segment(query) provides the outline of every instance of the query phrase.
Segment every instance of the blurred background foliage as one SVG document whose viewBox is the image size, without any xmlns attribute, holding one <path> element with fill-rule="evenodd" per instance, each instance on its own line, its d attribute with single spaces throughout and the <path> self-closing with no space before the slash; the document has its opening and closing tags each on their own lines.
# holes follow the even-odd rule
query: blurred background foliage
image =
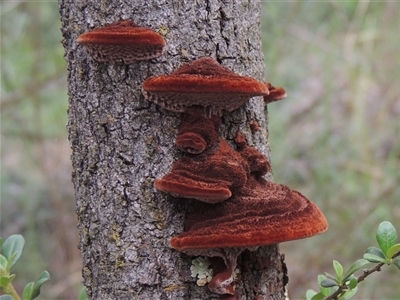
<svg viewBox="0 0 400 300">
<path fill-rule="evenodd" d="M 317 289 L 316 279 L 318 273 L 331 272 L 332 259 L 338 260 L 346 266 L 362 256 L 367 247 L 375 243 L 375 230 L 381 221 L 389 219 L 400 231 L 400 86 L 397 81 L 400 76 L 400 17 L 400 3 L 391 1 L 367 1 L 285 2 L 263 1 L 262 25 L 267 80 L 288 90 L 288 99 L 268 106 L 270 142 L 275 181 L 286 184 L 300 191 L 319 205 L 329 219 L 330 227 L 327 233 L 310 239 L 285 243 L 280 246 L 286 257 L 290 277 L 289 288 L 293 299 L 303 298 L 308 287 Z M 60 23 L 57 2 L 1 2 L 1 236 L 5 238 L 14 233 L 21 233 L 26 239 L 25 254 L 16 266 L 18 288 L 35 279 L 43 269 L 48 269 L 53 279 L 42 288 L 41 299 L 76 299 L 81 287 L 81 261 L 77 245 L 78 241 L 73 190 L 70 178 L 71 168 L 69 159 L 70 153 L 65 125 L 67 121 L 67 72 L 61 40 Z M 361 285 L 357 299 L 400 299 L 398 271 L 393 267 L 371 277 Z"/>
<path fill-rule="evenodd" d="M 42 270 L 48 270 L 51 275 L 51 281 L 43 287 L 40 299 L 76 299 L 81 287 L 81 258 L 77 248 L 78 238 L 76 224 L 74 195 L 71 177 L 70 149 L 68 144 L 66 127 L 68 99 L 67 94 L 67 67 L 64 57 L 64 50 L 61 44 L 60 20 L 57 2 L 18 2 L 14 1 L 1 3 L 1 153 L 1 236 L 5 238 L 14 233 L 22 234 L 26 240 L 24 254 L 15 267 L 16 280 L 14 281 L 17 289 L 21 291 L 25 284 L 36 279 Z"/>
<path fill-rule="evenodd" d="M 328 272 L 333 273 L 332 260 L 336 259 L 348 267 L 354 261 L 362 256 L 368 246 L 375 244 L 375 231 L 379 223 L 384 220 L 391 221 L 400 231 L 400 83 L 400 36 L 398 32 L 400 25 L 400 2 L 386 1 L 341 1 L 280 3 L 267 1 L 264 6 L 262 19 L 263 39 L 266 67 L 266 79 L 276 85 L 282 85 L 289 92 L 286 100 L 268 105 L 270 141 L 274 180 L 298 190 L 318 204 L 327 217 L 330 227 L 326 233 L 310 239 L 281 244 L 281 250 L 285 253 L 289 272 L 289 291 L 294 299 L 304 298 L 305 287 L 317 289 L 316 280 L 318 273 Z M 395 267 L 372 276 L 360 286 L 356 299 L 400 299 L 400 275 Z"/>
</svg>

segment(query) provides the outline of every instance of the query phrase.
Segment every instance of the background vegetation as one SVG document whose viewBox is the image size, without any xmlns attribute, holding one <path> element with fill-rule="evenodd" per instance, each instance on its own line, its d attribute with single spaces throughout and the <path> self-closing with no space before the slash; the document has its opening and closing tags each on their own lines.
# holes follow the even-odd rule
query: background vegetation
<svg viewBox="0 0 400 300">
<path fill-rule="evenodd" d="M 319 205 L 327 217 L 330 227 L 327 233 L 310 239 L 281 244 L 281 249 L 285 253 L 290 275 L 289 289 L 294 299 L 302 297 L 306 286 L 316 287 L 316 272 L 332 271 L 331 263 L 334 258 L 348 266 L 365 252 L 367 247 L 375 242 L 374 233 L 379 223 L 384 220 L 392 221 L 396 228 L 400 228 L 400 86 L 397 82 L 400 77 L 400 36 L 396 33 L 400 25 L 400 19 L 396 16 L 400 11 L 400 2 L 378 1 L 328 1 L 330 2 L 265 3 L 263 19 L 263 42 L 266 61 L 266 79 L 285 87 L 288 93 L 288 99 L 268 106 L 270 122 L 269 126 L 273 168 L 275 181 L 286 184 L 302 192 Z M 360 286 L 357 299 L 400 299 L 399 276 L 390 276 L 386 271 L 369 278 Z"/>
<path fill-rule="evenodd" d="M 275 181 L 286 184 L 300 191 L 318 204 L 326 214 L 331 227 L 327 233 L 314 238 L 281 244 L 290 273 L 290 292 L 293 299 L 304 298 L 307 288 L 317 289 L 317 274 L 332 270 L 332 260 L 336 259 L 348 265 L 363 255 L 367 247 L 375 242 L 375 229 L 382 220 L 391 221 L 400 231 L 400 86 L 397 81 L 400 76 L 400 39 L 398 34 L 400 3 L 389 1 L 364 1 L 290 2 L 282 3 L 265 1 L 262 20 L 266 67 L 266 80 L 284 87 L 288 93 L 288 99 L 268 106 L 271 150 Z M 51 273 L 52 281 L 42 287 L 41 299 L 76 299 L 80 289 L 81 277 L 73 189 L 70 179 L 70 153 L 65 126 L 67 119 L 67 75 L 61 39 L 58 4 L 54 2 L 1 2 L 1 23 L 1 234 L 3 238 L 15 233 L 24 235 L 26 242 L 25 254 L 14 268 L 18 278 L 13 282 L 20 289 L 45 268 Z M 379 274 L 373 275 L 361 286 L 357 296 L 364 299 L 399 299 L 398 270 L 388 268 Z"/>
</svg>

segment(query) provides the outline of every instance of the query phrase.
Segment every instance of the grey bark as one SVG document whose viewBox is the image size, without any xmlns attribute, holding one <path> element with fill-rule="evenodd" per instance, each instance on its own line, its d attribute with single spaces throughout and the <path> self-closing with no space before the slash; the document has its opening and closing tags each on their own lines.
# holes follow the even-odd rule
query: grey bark
<svg viewBox="0 0 400 300">
<path fill-rule="evenodd" d="M 141 93 L 141 83 L 150 76 L 170 73 L 182 64 L 203 56 L 211 56 L 237 73 L 263 79 L 264 66 L 260 34 L 260 2 L 252 0 L 212 1 L 121 0 L 117 1 L 59 0 L 62 23 L 63 42 L 68 63 L 69 100 L 68 121 L 69 140 L 72 149 L 73 181 L 75 189 L 80 238 L 79 247 L 83 257 L 83 280 L 91 299 L 209 299 L 213 296 L 206 287 L 198 287 L 189 272 L 192 258 L 169 248 L 169 239 L 182 231 L 185 212 L 190 209 L 187 203 L 158 192 L 153 188 L 153 181 L 167 173 L 180 154 L 173 144 L 180 121 L 180 114 L 168 112 L 145 100 Z M 86 49 L 76 43 L 77 37 L 87 30 L 117 21 L 122 19 L 129 19 L 141 26 L 147 26 L 163 34 L 167 42 L 167 49 L 162 57 L 129 65 L 98 63 L 91 58 Z M 256 252 L 246 252 L 240 256 L 241 282 L 238 286 L 239 299 L 284 299 L 285 274 L 283 263 L 277 245 L 259 248 Z M 262 98 L 254 98 L 244 107 L 224 116 L 221 135 L 231 141 L 239 129 L 246 133 L 250 143 L 267 155 L 269 155 L 267 123 Z M 257 120 L 263 129 L 252 135 L 248 124 L 249 120 Z"/>
</svg>

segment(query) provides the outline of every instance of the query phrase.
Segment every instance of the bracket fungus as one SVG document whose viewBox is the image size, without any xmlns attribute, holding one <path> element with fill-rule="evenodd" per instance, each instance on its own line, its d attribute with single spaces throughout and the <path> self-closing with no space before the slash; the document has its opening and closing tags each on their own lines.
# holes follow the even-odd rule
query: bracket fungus
<svg viewBox="0 0 400 300">
<path fill-rule="evenodd" d="M 208 285 L 209 289 L 215 293 L 235 296 L 235 282 L 232 274 L 236 267 L 238 256 L 246 249 L 253 251 L 259 247 L 314 236 L 328 229 L 326 218 L 317 206 L 300 193 L 284 185 L 266 181 L 263 176 L 272 169 L 267 157 L 255 148 L 248 145 L 245 136 L 239 132 L 235 139 L 236 151 L 224 139 L 218 136 L 218 130 L 223 113 L 237 109 L 253 96 L 263 96 L 265 104 L 285 98 L 287 94 L 283 88 L 273 86 L 269 83 L 260 82 L 252 78 L 238 75 L 211 58 L 205 57 L 183 65 L 171 74 L 148 78 L 143 84 L 142 92 L 146 99 L 170 111 L 184 113 L 176 142 L 177 147 L 186 153 L 173 163 L 171 171 L 162 178 L 155 180 L 154 187 L 177 198 L 192 198 L 200 201 L 193 201 L 193 211 L 186 216 L 183 232 L 171 239 L 170 246 L 189 255 L 198 255 L 223 258 L 224 266 L 216 269 Z M 253 124 L 254 131 L 259 130 L 258 124 Z"/>
<path fill-rule="evenodd" d="M 183 113 L 182 119 L 179 130 L 176 140 L 176 145 L 181 151 L 186 152 L 192 154 L 199 154 L 205 150 L 213 145 L 217 145 L 219 141 L 218 131 L 221 120 L 221 118 L 216 116 L 211 116 L 209 119 L 197 114 Z"/>
<path fill-rule="evenodd" d="M 239 131 L 234 141 L 237 147 L 237 150 L 239 153 L 245 160 L 249 166 L 250 171 L 251 175 L 257 176 L 257 178 L 266 174 L 272 169 L 268 160 L 266 156 L 261 153 L 260 151 L 253 147 L 249 146 L 246 138 L 243 133 Z"/>
<path fill-rule="evenodd" d="M 266 181 L 262 176 L 271 169 L 266 157 L 254 147 L 249 146 L 243 134 L 239 133 L 236 138 L 237 151 L 233 150 L 223 139 L 219 140 L 221 145 L 226 144 L 232 151 L 237 153 L 242 157 L 241 164 L 244 170 L 248 171 L 245 182 L 231 195 L 230 200 L 214 202 L 209 201 L 195 202 L 193 211 L 186 218 L 183 232 L 170 240 L 171 247 L 190 255 L 200 255 L 213 257 L 218 256 L 223 258 L 225 263 L 225 269 L 215 275 L 209 283 L 209 289 L 216 293 L 234 295 L 232 272 L 236 265 L 236 260 L 239 254 L 245 249 L 255 250 L 257 247 L 310 237 L 321 233 L 327 230 L 328 225 L 325 217 L 318 207 L 299 192 L 292 190 L 287 186 Z M 234 155 L 230 152 L 219 163 L 219 168 L 224 170 L 224 165 L 230 165 L 230 158 Z M 182 161 L 178 160 L 174 165 L 172 171 L 167 177 L 174 173 L 176 164 Z M 204 163 L 213 164 L 207 161 Z"/>
<path fill-rule="evenodd" d="M 210 203 L 217 203 L 225 200 L 231 197 L 233 192 L 240 190 L 247 180 L 250 173 L 250 170 L 246 161 L 238 152 L 233 150 L 227 142 L 223 139 L 217 139 L 208 149 L 197 155 L 190 155 L 184 156 L 179 159 L 173 164 L 171 172 L 160 179 L 155 180 L 154 187 L 159 190 L 181 198 L 191 198 Z M 205 117 L 198 117 L 199 124 L 207 123 L 209 119 Z"/>
<path fill-rule="evenodd" d="M 266 95 L 263 97 L 266 104 L 284 99 L 287 95 L 285 90 L 281 87 L 275 87 L 271 85 L 273 84 L 267 83 L 266 83 L 268 87 L 269 91 L 269 95 Z"/>
<path fill-rule="evenodd" d="M 189 106 L 204 106 L 205 114 L 209 116 L 213 114 L 221 116 L 225 110 L 229 112 L 238 108 L 246 102 L 249 98 L 256 96 L 268 96 L 269 92 L 268 85 L 250 77 L 239 75 L 227 68 L 221 65 L 215 60 L 209 57 L 204 57 L 182 66 L 169 75 L 163 75 L 156 77 L 150 77 L 143 83 L 142 92 L 147 100 L 154 102 L 164 108 L 171 111 L 178 112 L 185 112 Z"/>
<path fill-rule="evenodd" d="M 183 251 L 187 250 L 232 247 L 253 247 L 272 244 L 309 237 L 323 232 L 327 229 L 328 225 L 325 217 L 318 207 L 299 192 L 292 190 L 286 186 L 267 181 L 262 177 L 269 169 L 269 164 L 267 158 L 255 148 L 248 145 L 243 134 L 238 133 L 235 141 L 238 146 L 238 153 L 242 153 L 242 166 L 251 172 L 246 181 L 236 193 L 229 200 L 212 205 L 205 203 L 196 202 L 196 211 L 188 216 L 185 225 L 185 231 L 171 240 L 172 247 Z M 228 156 L 222 163 L 229 164 Z M 258 169 L 257 165 L 262 165 Z"/>
<path fill-rule="evenodd" d="M 171 247 L 188 255 L 219 256 L 224 258 L 226 268 L 219 273 L 214 272 L 214 276 L 208 286 L 211 291 L 222 294 L 234 294 L 233 283 L 231 276 L 232 271 L 236 266 L 236 260 L 239 254 L 245 249 L 254 250 L 258 247 L 314 236 L 327 230 L 328 225 L 324 215 L 317 206 L 300 193 L 282 185 L 268 182 L 262 178 L 251 176 L 241 193 L 233 195 L 229 200 L 215 204 L 209 204 L 201 202 L 196 202 L 193 211 L 186 217 L 184 231 L 170 241 Z M 228 258 L 221 253 L 230 254 Z"/>
<path fill-rule="evenodd" d="M 108 61 L 113 62 L 123 62 L 126 64 L 130 64 L 138 60 L 146 60 L 160 56 L 163 52 L 166 45 L 164 38 L 159 34 L 148 28 L 138 26 L 129 20 L 123 20 L 103 27 L 94 29 L 88 32 L 82 34 L 78 37 L 77 42 L 85 46 L 97 61 L 104 62 Z"/>
<path fill-rule="evenodd" d="M 317 206 L 300 193 L 282 185 L 251 177 L 248 181 L 244 192 L 238 195 L 233 195 L 230 200 L 212 205 L 199 202 L 195 203 L 195 212 L 188 215 L 185 224 L 185 231 L 171 240 L 171 247 L 181 251 L 189 251 L 207 249 L 241 247 L 248 248 L 273 244 L 314 236 L 325 231 L 328 226 L 325 217 Z"/>
</svg>

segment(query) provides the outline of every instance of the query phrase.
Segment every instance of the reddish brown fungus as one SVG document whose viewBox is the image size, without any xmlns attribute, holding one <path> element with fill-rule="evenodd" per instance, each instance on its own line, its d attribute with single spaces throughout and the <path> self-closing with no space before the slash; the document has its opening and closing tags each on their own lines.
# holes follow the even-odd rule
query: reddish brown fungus
<svg viewBox="0 0 400 300">
<path fill-rule="evenodd" d="M 176 146 L 181 150 L 188 153 L 194 154 L 198 154 L 202 152 L 206 149 L 207 145 L 207 143 L 200 134 L 195 133 L 191 132 L 187 132 L 177 136 L 176 141 Z"/>
<path fill-rule="evenodd" d="M 216 251 L 213 255 L 217 256 L 222 257 L 224 261 L 225 267 L 213 276 L 212 280 L 209 282 L 208 286 L 209 290 L 215 293 L 220 294 L 224 294 L 235 295 L 235 291 L 233 285 L 234 280 L 233 273 L 236 267 L 237 263 L 237 259 L 242 251 L 241 249 L 220 249 L 220 252 Z M 215 270 L 215 268 L 212 269 Z"/>
<path fill-rule="evenodd" d="M 253 133 L 257 132 L 261 130 L 261 128 L 258 122 L 254 120 L 253 120 L 249 122 L 250 128 L 252 132 Z"/>
<path fill-rule="evenodd" d="M 324 232 L 328 226 L 326 219 L 318 207 L 298 192 L 292 190 L 285 186 L 266 181 L 262 178 L 251 176 L 240 192 L 233 195 L 229 200 L 211 205 L 203 202 L 196 202 L 192 213 L 188 215 L 185 224 L 185 231 L 176 237 L 172 238 L 170 243 L 173 248 L 191 255 L 202 255 L 211 257 L 218 256 L 224 258 L 226 268 L 214 276 L 209 284 L 209 289 L 216 293 L 234 295 L 232 272 L 235 268 L 238 255 L 245 249 L 253 250 L 261 246 L 309 237 Z"/>
<path fill-rule="evenodd" d="M 178 135 L 176 139 L 176 144 L 179 149 L 185 152 L 193 154 L 198 154 L 204 151 L 208 147 L 212 145 L 217 145 L 219 142 L 218 132 L 218 128 L 220 123 L 220 118 L 215 116 L 211 118 L 205 118 L 201 116 L 185 113 L 183 116 Z"/>
<path fill-rule="evenodd" d="M 244 149 L 248 146 L 247 138 L 245 136 L 242 132 L 238 131 L 237 133 L 234 141 L 237 147 L 238 151 L 240 151 Z"/>
<path fill-rule="evenodd" d="M 225 140 L 221 140 L 216 148 L 212 147 L 198 155 L 182 157 L 173 164 L 171 172 L 160 179 L 157 179 L 154 184 L 155 188 L 161 191 L 166 192 L 176 197 L 191 198 L 210 203 L 215 203 L 223 201 L 231 197 L 233 191 L 239 190 L 243 186 L 247 180 L 249 172 L 250 172 L 246 162 L 239 153 L 233 150 Z"/>
<path fill-rule="evenodd" d="M 114 62 L 123 62 L 126 64 L 130 64 L 138 60 L 145 60 L 157 57 L 163 54 L 166 43 L 163 37 L 159 34 L 148 28 L 138 26 L 129 20 L 124 20 L 99 28 L 94 29 L 79 36 L 77 42 L 85 46 L 97 61 L 103 62 L 107 61 Z"/>
<path fill-rule="evenodd" d="M 238 153 L 242 157 L 235 162 L 240 162 L 244 172 L 243 177 L 229 200 L 194 202 L 193 212 L 188 215 L 185 221 L 184 232 L 170 240 L 171 247 L 191 255 L 202 255 L 212 257 L 218 256 L 223 258 L 226 268 L 215 274 L 209 284 L 209 290 L 221 294 L 235 295 L 232 273 L 236 266 L 236 260 L 239 254 L 245 249 L 255 250 L 257 247 L 310 237 L 323 232 L 328 228 L 327 220 L 317 206 L 300 193 L 291 189 L 286 186 L 269 182 L 261 176 L 271 169 L 267 158 L 255 148 L 248 145 L 247 140 L 243 133 L 238 132 L 235 141 L 238 151 L 233 151 L 226 141 L 221 139 L 217 151 L 219 159 L 215 160 L 210 159 L 210 149 L 197 156 L 185 157 L 176 162 L 171 173 L 165 176 L 162 180 L 176 174 L 182 175 L 182 169 L 186 166 L 193 166 L 201 156 L 202 164 L 207 165 L 206 169 L 185 174 L 193 178 L 199 174 L 207 176 L 201 178 L 200 183 L 208 182 L 211 173 L 219 178 L 231 173 L 237 174 L 238 169 L 227 169 L 232 165 L 234 153 Z M 183 175 L 181 180 L 174 178 L 174 186 L 186 180 Z M 227 170 L 226 174 L 222 172 L 210 172 L 215 168 L 222 170 Z M 222 187 L 224 183 L 220 181 L 218 186 Z M 188 159 L 185 164 L 182 159 Z"/>
<path fill-rule="evenodd" d="M 201 250 L 197 249 L 193 249 L 193 251 L 186 251 L 187 254 L 195 256 L 205 256 L 209 257 L 211 262 L 214 273 L 214 275 L 210 282 L 209 281 L 208 288 L 213 292 L 222 295 L 236 295 L 234 286 L 235 282 L 234 275 L 235 268 L 236 270 L 238 256 L 242 253 L 244 249 L 240 248 L 219 248 L 217 249 L 205 249 Z M 221 299 L 237 299 L 235 298 L 229 298 L 221 297 Z M 223 264 L 220 263 L 220 258 L 224 259 L 223 260 Z"/>
<path fill-rule="evenodd" d="M 253 147 L 248 146 L 239 152 L 241 155 L 247 162 L 249 166 L 250 170 L 251 173 L 256 176 L 260 176 L 264 175 L 270 171 L 271 171 L 271 167 L 269 162 L 266 156 L 262 155 L 257 149 Z"/>
<path fill-rule="evenodd" d="M 207 118 L 203 116 L 197 116 L 186 113 L 183 116 L 180 131 L 177 140 L 178 146 L 184 150 L 190 149 L 190 152 L 197 152 L 200 154 L 194 155 L 189 155 L 182 157 L 173 164 L 171 172 L 162 178 L 155 181 L 154 185 L 156 189 L 170 194 L 176 197 L 191 198 L 210 203 L 215 203 L 226 200 L 232 196 L 232 192 L 238 190 L 245 184 L 250 173 L 250 170 L 246 161 L 238 152 L 233 150 L 225 140 L 219 138 L 217 132 L 220 121 L 220 117 Z M 193 145 L 197 139 L 201 141 L 194 148 Z"/>
<path fill-rule="evenodd" d="M 226 68 L 210 57 L 204 57 L 187 64 L 183 65 L 174 72 L 169 75 L 148 78 L 143 84 L 142 91 L 147 100 L 154 102 L 166 109 L 177 112 L 185 112 L 189 106 L 200 106 L 204 107 L 206 116 L 213 114 L 221 116 L 224 111 L 233 111 L 242 105 L 250 98 L 256 96 L 267 96 L 269 92 L 267 84 L 258 81 L 250 77 L 241 76 Z"/>
<path fill-rule="evenodd" d="M 285 90 L 281 87 L 275 87 L 270 83 L 266 83 L 269 89 L 269 95 L 264 96 L 264 101 L 266 104 L 284 99 L 287 95 Z"/>
<path fill-rule="evenodd" d="M 188 216 L 185 222 L 185 231 L 171 240 L 171 246 L 180 251 L 188 251 L 232 247 L 242 247 L 246 248 L 273 244 L 310 237 L 323 232 L 327 229 L 328 225 L 324 215 L 317 206 L 300 193 L 282 185 L 268 182 L 261 178 L 250 177 L 242 193 L 233 195 L 230 200 L 212 205 L 196 201 L 194 212 Z"/>
<path fill-rule="evenodd" d="M 230 198 L 232 194 L 229 188 L 230 182 L 206 179 L 208 181 L 202 181 L 202 178 L 194 179 L 189 178 L 184 175 L 194 175 L 192 174 L 185 174 L 184 172 L 180 172 L 182 174 L 175 174 L 179 172 L 177 171 L 167 175 L 161 179 L 155 180 L 154 187 L 159 190 L 170 194 L 175 197 L 191 198 L 210 203 L 216 203 Z"/>
<path fill-rule="evenodd" d="M 235 141 L 238 151 L 241 155 L 247 162 L 249 166 L 250 171 L 254 176 L 258 177 L 264 175 L 268 172 L 272 170 L 269 162 L 266 156 L 261 153 L 260 151 L 255 148 L 248 145 L 247 140 L 243 133 L 239 132 L 238 131 Z"/>
</svg>

